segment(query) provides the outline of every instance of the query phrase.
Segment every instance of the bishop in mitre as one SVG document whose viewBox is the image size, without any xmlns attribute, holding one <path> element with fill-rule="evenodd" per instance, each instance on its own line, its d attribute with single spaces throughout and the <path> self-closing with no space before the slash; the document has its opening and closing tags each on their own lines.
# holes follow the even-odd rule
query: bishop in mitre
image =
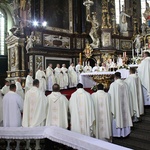
<svg viewBox="0 0 150 150">
<path fill-rule="evenodd" d="M 52 63 L 51 65 L 50 63 L 46 70 L 46 75 L 47 83 L 47 87 L 48 91 L 52 91 L 52 87 L 53 85 L 56 81 L 55 80 L 54 71 L 52 67 Z"/>
<path fill-rule="evenodd" d="M 80 83 L 78 83 L 77 88 L 77 90 L 72 94 L 70 99 L 69 102 L 69 107 L 71 118 L 71 131 L 77 132 L 88 136 L 92 136 L 93 132 L 93 124 L 95 120 L 94 109 L 94 107 L 92 99 L 90 94 L 83 89 L 83 85 Z"/>
<path fill-rule="evenodd" d="M 40 66 L 36 73 L 35 78 L 36 79 L 40 80 L 39 81 L 39 89 L 44 92 L 46 91 L 46 75 L 44 71 L 43 71 L 41 66 Z"/>
<path fill-rule="evenodd" d="M 141 80 L 142 85 L 143 87 L 144 101 L 144 105 L 150 105 L 150 54 L 149 52 L 145 52 L 144 54 L 144 58 L 139 66 L 137 70 L 138 71 L 138 75 Z"/>
<path fill-rule="evenodd" d="M 130 73 L 129 77 L 125 79 L 125 81 L 128 85 L 129 89 L 131 93 L 131 97 L 133 108 L 132 106 L 134 114 L 133 122 L 137 122 L 141 115 L 144 114 L 144 103 L 143 94 L 141 82 L 139 78 L 136 73 L 136 69 L 134 68 L 130 68 Z"/>
<path fill-rule="evenodd" d="M 63 72 L 61 71 L 60 64 L 57 64 L 56 68 L 54 70 L 56 82 L 58 85 L 59 83 L 60 89 L 63 89 L 64 84 L 63 77 Z"/>
<path fill-rule="evenodd" d="M 25 95 L 24 105 L 23 112 L 23 117 L 22 126 L 25 127 L 30 127 L 43 126 L 45 125 L 46 113 L 47 103 L 47 99 L 45 95 L 39 88 L 39 80 L 37 79 L 36 78 L 33 82 L 33 87 L 28 91 L 27 92 Z"/>
<path fill-rule="evenodd" d="M 52 88 L 53 88 L 53 90 L 51 94 L 47 96 L 48 104 L 47 113 L 46 122 L 46 126 L 56 126 L 64 128 L 67 128 L 68 126 L 68 103 L 69 103 L 67 98 L 63 95 L 60 92 L 60 88 L 58 84 L 54 84 Z"/>
<path fill-rule="evenodd" d="M 121 74 L 120 72 L 116 72 L 114 76 L 115 81 L 110 85 L 110 88 L 108 92 L 111 96 L 111 110 L 113 117 L 113 121 L 112 125 L 113 131 L 113 136 L 116 137 L 125 137 L 129 135 L 131 131 L 130 127 L 133 126 L 132 121 L 132 119 L 131 119 L 133 115 L 131 97 L 130 93 L 129 88 L 126 83 L 122 80 L 121 79 Z"/>
<path fill-rule="evenodd" d="M 96 138 L 104 140 L 110 140 L 112 135 L 112 131 L 111 126 L 112 119 L 110 105 L 110 95 L 104 91 L 104 86 L 102 84 L 98 84 L 97 87 L 97 92 L 93 93 L 92 96 L 94 104 L 95 116 L 95 134 Z"/>
</svg>

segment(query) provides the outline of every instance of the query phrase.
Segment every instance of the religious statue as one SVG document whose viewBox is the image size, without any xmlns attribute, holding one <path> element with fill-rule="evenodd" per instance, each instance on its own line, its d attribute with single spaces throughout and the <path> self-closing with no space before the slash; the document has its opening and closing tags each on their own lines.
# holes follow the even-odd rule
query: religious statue
<svg viewBox="0 0 150 150">
<path fill-rule="evenodd" d="M 122 33 L 123 32 L 127 32 L 128 24 L 126 18 L 127 17 L 131 18 L 130 17 L 129 15 L 125 13 L 125 8 L 123 4 L 122 6 L 122 10 L 120 14 L 120 32 Z"/>
<path fill-rule="evenodd" d="M 94 12 L 91 19 L 90 15 L 87 15 L 87 21 L 91 23 L 92 26 L 89 34 L 92 40 L 92 43 L 90 45 L 94 48 L 98 48 L 100 42 L 99 39 L 97 32 L 99 25 L 99 24 L 96 18 L 96 14 Z"/>
<path fill-rule="evenodd" d="M 141 25 L 142 35 L 145 35 L 146 33 L 146 29 L 147 27 L 145 23 L 144 23 Z"/>
<path fill-rule="evenodd" d="M 83 52 L 85 53 L 86 58 L 90 58 L 92 56 L 92 52 L 93 50 L 89 44 L 90 43 L 86 43 L 86 46 Z"/>
<path fill-rule="evenodd" d="M 141 49 L 141 40 L 142 36 L 141 36 L 138 34 L 137 34 L 133 42 L 134 44 L 135 42 L 135 46 L 137 55 L 138 55 Z"/>
<path fill-rule="evenodd" d="M 31 34 L 27 40 L 27 43 L 26 48 L 28 54 L 29 49 L 32 48 L 33 48 L 34 40 L 34 32 L 31 32 Z"/>
</svg>

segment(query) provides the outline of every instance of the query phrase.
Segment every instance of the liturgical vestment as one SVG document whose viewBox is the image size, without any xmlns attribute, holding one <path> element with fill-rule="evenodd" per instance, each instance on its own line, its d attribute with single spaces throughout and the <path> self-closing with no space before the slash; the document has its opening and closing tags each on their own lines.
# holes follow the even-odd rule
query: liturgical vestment
<svg viewBox="0 0 150 150">
<path fill-rule="evenodd" d="M 124 81 L 128 84 L 128 87 L 131 93 L 131 101 L 132 99 L 133 108 L 134 116 L 139 118 L 140 116 L 140 115 L 144 114 L 144 105 L 143 94 L 141 82 L 139 78 L 136 74 L 130 74 L 128 78 Z"/>
<path fill-rule="evenodd" d="M 61 70 L 63 73 L 63 89 L 67 89 L 68 83 L 68 69 L 64 67 L 62 67 Z"/>
<path fill-rule="evenodd" d="M 51 94 L 47 96 L 48 104 L 47 113 L 46 122 L 46 126 L 56 126 L 64 128 L 67 128 L 68 126 L 68 101 L 66 97 L 59 92 L 52 92 Z"/>
<path fill-rule="evenodd" d="M 150 57 L 146 57 L 141 63 L 138 68 L 137 71 L 138 69 L 138 75 L 141 80 L 141 82 L 143 86 L 144 97 L 144 101 L 145 105 L 150 105 Z"/>
<path fill-rule="evenodd" d="M 92 94 L 92 98 L 94 103 L 95 117 L 95 124 L 96 122 L 95 130 L 96 128 L 95 132 L 96 138 L 101 139 L 110 139 L 111 135 L 112 136 L 111 124 L 111 120 L 112 116 L 111 118 L 110 102 L 110 95 L 102 90 L 98 90 L 98 91 Z"/>
<path fill-rule="evenodd" d="M 27 76 L 25 86 L 25 93 L 29 90 L 30 90 L 33 85 L 33 80 L 32 76 L 28 75 Z"/>
<path fill-rule="evenodd" d="M 17 127 L 21 126 L 21 113 L 23 109 L 23 99 L 16 93 L 12 91 L 9 91 L 3 98 L 3 126 L 6 127 Z"/>
<path fill-rule="evenodd" d="M 30 127 L 43 126 L 45 122 L 46 116 L 47 99 L 43 92 L 38 88 L 34 86 L 28 91 L 27 92 L 25 96 L 24 106 L 23 113 L 23 119 L 22 126 L 25 127 Z"/>
<path fill-rule="evenodd" d="M 16 81 L 16 93 L 22 97 L 23 100 L 24 98 L 24 92 L 20 82 Z"/>
<path fill-rule="evenodd" d="M 81 88 L 79 88 L 72 94 L 69 102 L 69 106 L 71 117 L 71 130 L 82 134 L 90 136 L 90 130 L 93 126 L 93 123 L 95 119 L 94 110 L 93 102 L 90 94 L 83 89 Z"/>
<path fill-rule="evenodd" d="M 120 79 L 116 79 L 110 86 L 109 93 L 111 96 L 111 111 L 113 115 L 113 136 L 116 137 L 124 137 L 130 134 L 130 127 L 133 125 L 132 122 L 131 118 L 133 115 L 132 103 L 131 98 L 130 92 L 126 83 Z"/>
<path fill-rule="evenodd" d="M 6 85 L 5 84 L 3 88 L 2 86 L 1 92 L 3 92 L 1 93 L 5 95 L 6 94 L 11 90 L 9 89 L 10 87 Z"/>
</svg>

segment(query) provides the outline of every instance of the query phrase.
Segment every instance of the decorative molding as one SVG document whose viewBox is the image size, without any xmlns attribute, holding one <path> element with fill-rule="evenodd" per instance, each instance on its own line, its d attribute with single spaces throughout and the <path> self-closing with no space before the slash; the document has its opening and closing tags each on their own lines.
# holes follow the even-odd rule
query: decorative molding
<svg viewBox="0 0 150 150">
<path fill-rule="evenodd" d="M 132 50 L 132 40 L 120 40 L 120 49 L 124 51 L 128 51 Z"/>
</svg>

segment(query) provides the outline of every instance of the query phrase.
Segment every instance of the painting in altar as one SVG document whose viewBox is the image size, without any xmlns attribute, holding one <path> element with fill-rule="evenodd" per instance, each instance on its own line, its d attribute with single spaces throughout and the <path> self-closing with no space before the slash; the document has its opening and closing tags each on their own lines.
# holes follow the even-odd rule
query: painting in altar
<svg viewBox="0 0 150 150">
<path fill-rule="evenodd" d="M 44 0 L 44 5 L 45 3 L 44 8 L 45 12 L 44 13 L 44 19 L 48 22 L 48 26 L 53 27 L 64 29 L 69 29 L 69 0 Z"/>
</svg>

